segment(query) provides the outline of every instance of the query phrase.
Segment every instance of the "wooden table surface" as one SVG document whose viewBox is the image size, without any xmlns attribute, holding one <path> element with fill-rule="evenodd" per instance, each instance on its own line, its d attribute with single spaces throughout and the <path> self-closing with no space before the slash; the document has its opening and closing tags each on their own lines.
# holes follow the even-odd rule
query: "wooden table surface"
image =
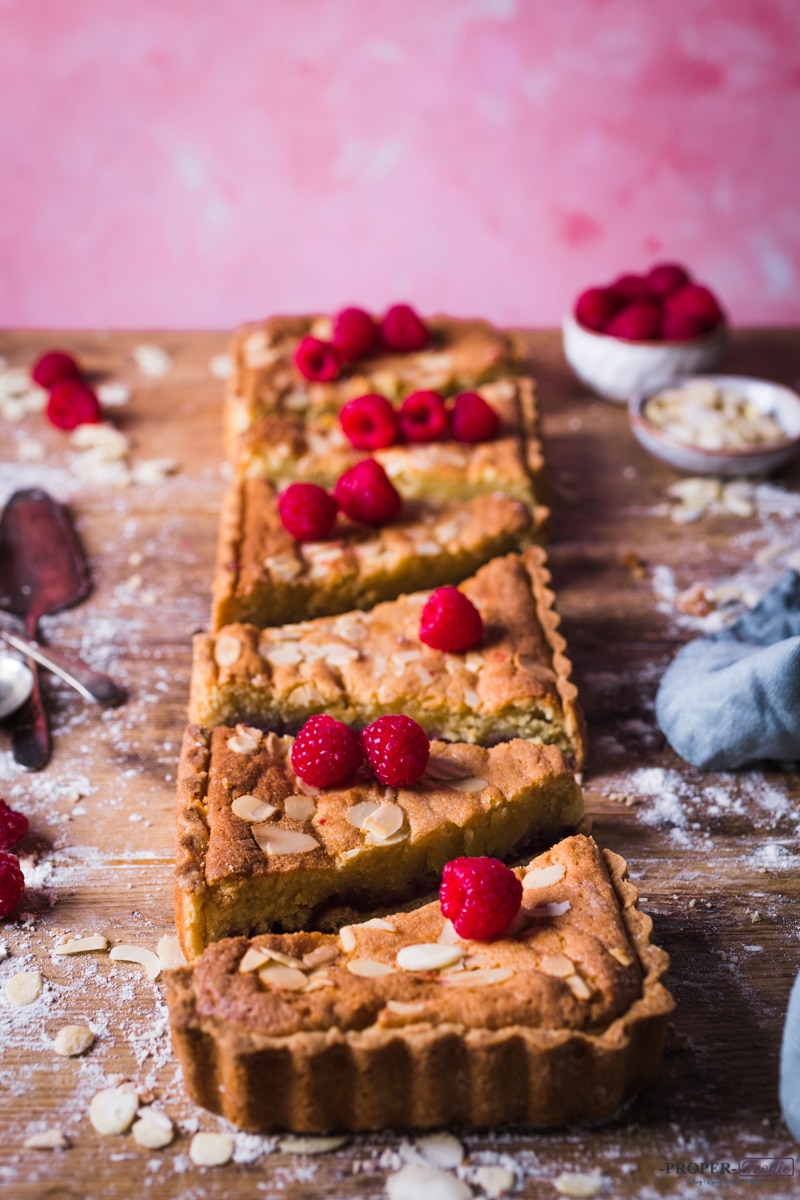
<svg viewBox="0 0 800 1200">
<path fill-rule="evenodd" d="M 54 959 L 51 948 L 65 937 L 96 933 L 152 949 L 173 926 L 171 907 L 174 777 L 188 691 L 190 634 L 206 622 L 222 474 L 220 383 L 208 365 L 227 345 L 223 333 L 10 334 L 0 337 L 0 352 L 11 366 L 26 364 L 53 343 L 71 349 L 89 369 L 132 385 L 132 400 L 109 414 L 131 440 L 133 458 L 174 457 L 181 469 L 165 482 L 119 489 L 90 485 L 75 471 L 69 438 L 33 415 L 18 424 L 0 419 L 0 503 L 16 488 L 40 484 L 69 505 L 91 560 L 95 587 L 89 601 L 44 623 L 46 638 L 110 672 L 130 690 L 127 705 L 111 712 L 88 707 L 64 686 L 45 681 L 55 737 L 52 763 L 40 774 L 22 774 L 12 762 L 8 731 L 0 725 L 0 794 L 29 815 L 32 828 L 20 848 L 30 884 L 22 907 L 0 927 L 7 955 L 0 963 L 0 983 L 35 964 L 46 980 L 43 996 L 27 1008 L 11 1009 L 0 989 L 0 1193 L 16 1200 L 178 1196 L 201 1200 L 232 1196 L 377 1197 L 402 1159 L 403 1134 L 353 1138 L 344 1149 L 314 1158 L 283 1153 L 272 1139 L 239 1136 L 234 1163 L 201 1170 L 187 1158 L 191 1132 L 224 1126 L 186 1101 L 170 1050 L 162 982 L 149 983 L 139 965 L 111 962 L 106 954 Z M 626 856 L 659 940 L 672 956 L 670 983 L 678 1003 L 659 1082 L 614 1121 L 600 1129 L 463 1134 L 466 1179 L 480 1163 L 502 1163 L 516 1171 L 518 1196 L 556 1197 L 553 1180 L 561 1171 L 599 1171 L 613 1196 L 689 1195 L 703 1184 L 696 1174 L 667 1172 L 667 1163 L 739 1163 L 743 1158 L 789 1156 L 800 1156 L 778 1113 L 778 1042 L 789 989 L 800 961 L 798 778 L 786 768 L 708 775 L 689 768 L 665 745 L 652 713 L 657 680 L 677 647 L 709 623 L 677 610 L 674 597 L 697 582 L 745 595 L 769 585 L 800 552 L 798 464 L 756 489 L 754 515 L 708 514 L 685 526 L 671 520 L 668 488 L 679 477 L 633 443 L 623 407 L 592 398 L 569 376 L 556 333 L 531 333 L 553 491 L 552 571 L 592 741 L 584 786 L 597 840 Z M 90 1125 L 86 1109 L 96 1090 L 125 1079 L 159 1102 L 180 1126 L 174 1143 L 162 1151 L 144 1151 L 128 1136 L 100 1137 Z M 800 378 L 800 337 L 786 330 L 737 333 L 727 367 L 792 383 Z M 90 1022 L 98 1041 L 82 1059 L 58 1058 L 51 1039 L 62 1025 Z M 172 369 L 159 380 L 140 375 L 130 352 L 141 343 L 159 344 L 172 356 Z M 62 1129 L 72 1148 L 53 1152 L 23 1148 L 27 1137 L 48 1128 Z M 752 1183 L 706 1173 L 727 1197 L 751 1196 Z M 758 1182 L 756 1195 L 789 1195 L 796 1180 Z M 32 441 L 45 449 L 43 462 L 30 462 Z"/>
</svg>

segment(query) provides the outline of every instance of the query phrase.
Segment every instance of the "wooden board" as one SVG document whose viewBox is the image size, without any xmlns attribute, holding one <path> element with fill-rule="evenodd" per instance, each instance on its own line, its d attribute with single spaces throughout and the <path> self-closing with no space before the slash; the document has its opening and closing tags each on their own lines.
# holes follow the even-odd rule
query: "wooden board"
<svg viewBox="0 0 800 1200">
<path fill-rule="evenodd" d="M 17 1200 L 152 1196 L 210 1200 L 235 1195 L 369 1197 L 383 1195 L 386 1175 L 400 1164 L 401 1135 L 355 1138 L 343 1149 L 315 1159 L 282 1153 L 273 1139 L 238 1137 L 235 1162 L 219 1168 L 197 1169 L 186 1156 L 193 1129 L 218 1130 L 220 1122 L 186 1102 L 169 1046 L 162 983 L 149 983 L 138 965 L 111 962 L 106 955 L 54 959 L 51 948 L 64 937 L 97 932 L 152 949 L 171 925 L 171 872 L 174 775 L 188 689 L 190 633 L 205 625 L 221 489 L 220 385 L 208 364 L 227 344 L 223 334 L 23 334 L 0 337 L 0 351 L 11 365 L 27 365 L 44 346 L 65 345 L 95 372 L 131 383 L 133 399 L 111 416 L 130 437 L 134 458 L 174 457 L 181 469 L 165 483 L 118 490 L 87 485 L 69 466 L 69 439 L 33 416 L 18 424 L 0 420 L 0 500 L 17 487 L 40 483 L 70 505 L 91 560 L 95 589 L 88 602 L 45 623 L 46 639 L 110 672 L 130 690 L 125 707 L 103 713 L 47 679 L 55 747 L 52 764 L 39 775 L 19 774 L 10 757 L 8 732 L 0 725 L 0 795 L 30 815 L 32 830 L 21 846 L 31 882 L 22 909 L 0 927 L 9 954 L 0 964 L 0 983 L 36 964 L 46 980 L 44 995 L 28 1008 L 11 1010 L 0 991 L 0 1190 Z M 794 1156 L 796 1148 L 778 1116 L 777 1069 L 782 1017 L 800 955 L 800 899 L 797 776 L 779 768 L 709 776 L 687 767 L 665 746 L 652 715 L 656 682 L 678 645 L 698 633 L 703 622 L 677 612 L 670 591 L 733 580 L 745 591 L 767 585 L 800 548 L 798 466 L 758 489 L 752 517 L 712 514 L 686 526 L 670 520 L 667 489 L 678 477 L 632 442 L 623 408 L 591 397 L 569 376 L 554 332 L 530 334 L 542 402 L 555 509 L 551 553 L 555 585 L 592 738 L 584 786 L 598 841 L 625 855 L 655 923 L 656 938 L 672 955 L 671 985 L 678 1002 L 659 1084 L 607 1126 L 587 1131 L 497 1132 L 464 1135 L 466 1179 L 478 1164 L 501 1161 L 516 1172 L 519 1196 L 556 1196 L 552 1181 L 562 1170 L 599 1171 L 615 1196 L 687 1195 L 698 1187 L 697 1173 L 667 1172 L 667 1163 L 732 1163 L 751 1157 Z M 100 1137 L 87 1120 L 88 1101 L 99 1088 L 126 1078 L 158 1101 L 181 1126 L 174 1144 L 160 1152 L 143 1150 L 128 1136 Z M 800 375 L 800 340 L 795 333 L 758 331 L 736 335 L 729 368 L 793 383 Z M 93 1049 L 81 1059 L 58 1059 L 50 1045 L 58 1027 L 89 1021 L 99 1036 Z M 172 370 L 156 381 L 138 373 L 130 351 L 143 342 L 157 343 L 172 355 Z M 53 1126 L 64 1130 L 73 1147 L 56 1153 L 22 1148 L 27 1136 Z M 734 1173 L 721 1183 L 727 1198 L 753 1194 Z M 790 1195 L 793 1180 L 760 1183 L 762 1195 Z M 43 463 L 21 463 L 31 440 L 43 444 Z"/>
</svg>

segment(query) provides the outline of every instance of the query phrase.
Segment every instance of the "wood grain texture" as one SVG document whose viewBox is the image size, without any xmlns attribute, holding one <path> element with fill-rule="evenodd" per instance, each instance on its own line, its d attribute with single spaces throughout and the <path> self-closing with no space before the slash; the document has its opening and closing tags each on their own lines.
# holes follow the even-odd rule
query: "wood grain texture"
<svg viewBox="0 0 800 1200">
<path fill-rule="evenodd" d="M 181 471 L 160 485 L 114 491 L 85 485 L 70 467 L 69 440 L 32 416 L 18 426 L 0 420 L 0 492 L 39 482 L 69 504 L 91 562 L 95 588 L 88 602 L 43 623 L 47 639 L 113 674 L 130 692 L 120 710 L 90 709 L 59 683 L 44 679 L 56 747 L 52 762 L 41 775 L 19 775 L 10 759 L 8 730 L 0 726 L 0 793 L 30 815 L 32 828 L 21 847 L 32 880 L 24 906 L 0 928 L 9 955 L 0 964 L 0 986 L 18 970 L 38 966 L 46 980 L 44 995 L 28 1009 L 11 1010 L 0 991 L 0 1192 L 20 1200 L 151 1196 L 217 1200 L 230 1195 L 380 1197 L 402 1135 L 353 1139 L 343 1150 L 314 1159 L 286 1155 L 267 1140 L 239 1140 L 236 1164 L 200 1170 L 187 1159 L 190 1128 L 219 1129 L 215 1119 L 187 1104 L 169 1051 L 161 982 L 149 983 L 138 965 L 110 962 L 106 955 L 54 959 L 50 949 L 63 937 L 95 932 L 151 948 L 171 929 L 173 781 L 188 692 L 191 633 L 207 621 L 221 477 L 221 383 L 209 373 L 209 359 L 226 348 L 224 334 L 7 334 L 0 338 L 0 351 L 11 365 L 27 365 L 40 349 L 57 343 L 75 352 L 90 370 L 132 383 L 132 401 L 110 415 L 130 437 L 135 458 L 174 456 Z M 625 856 L 672 963 L 670 981 L 678 1006 L 659 1083 L 607 1126 L 584 1131 L 496 1131 L 464 1137 L 471 1168 L 496 1153 L 515 1165 L 524 1197 L 555 1196 L 551 1180 L 562 1170 L 600 1170 L 615 1197 L 694 1194 L 697 1176 L 666 1174 L 666 1164 L 792 1155 L 795 1146 L 779 1118 L 777 1064 L 783 1012 L 800 957 L 800 904 L 797 776 L 775 768 L 709 777 L 684 765 L 663 743 L 652 710 L 658 677 L 678 646 L 698 631 L 662 594 L 665 578 L 680 589 L 742 575 L 760 549 L 780 547 L 762 573 L 776 577 L 790 548 L 798 549 L 798 465 L 781 474 L 760 498 L 753 518 L 713 515 L 685 527 L 660 512 L 676 475 L 641 452 L 628 431 L 624 408 L 588 396 L 563 364 L 558 334 L 531 333 L 555 510 L 550 555 L 556 593 L 589 726 L 590 752 L 584 781 L 597 841 Z M 87 1104 L 97 1089 L 124 1077 L 155 1098 L 184 1128 L 169 1149 L 146 1152 L 128 1136 L 101 1138 L 88 1123 Z M 728 367 L 793 383 L 800 375 L 800 339 L 791 331 L 737 333 Z M 91 1021 L 98 1041 L 83 1059 L 57 1059 L 49 1043 L 61 1024 Z M 166 348 L 174 366 L 162 380 L 146 380 L 137 373 L 130 351 L 145 340 Z M 56 1153 L 23 1149 L 25 1137 L 53 1125 L 65 1130 L 73 1148 Z M 33 438 L 45 445 L 45 465 L 20 463 L 21 444 Z M 752 1196 L 751 1185 L 734 1177 L 723 1185 L 726 1197 Z M 789 1182 L 759 1184 L 763 1195 L 790 1195 Z"/>
</svg>

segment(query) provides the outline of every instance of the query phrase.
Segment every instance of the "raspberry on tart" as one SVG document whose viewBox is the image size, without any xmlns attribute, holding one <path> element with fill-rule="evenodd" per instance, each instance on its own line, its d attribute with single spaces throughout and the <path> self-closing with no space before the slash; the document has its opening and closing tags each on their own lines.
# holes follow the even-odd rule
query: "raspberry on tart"
<svg viewBox="0 0 800 1200">
<path fill-rule="evenodd" d="M 402 403 L 399 414 L 399 421 L 402 434 L 408 443 L 424 443 L 437 441 L 443 438 L 447 431 L 449 420 L 447 409 L 444 400 L 440 394 L 431 390 L 422 390 L 410 394 Z"/>
<path fill-rule="evenodd" d="M 50 390 L 58 383 L 66 379 L 80 379 L 81 373 L 77 363 L 72 356 L 62 350 L 50 350 L 38 358 L 31 370 L 31 378 L 39 386 Z"/>
<path fill-rule="evenodd" d="M 420 618 L 420 640 L 431 648 L 447 652 L 459 653 L 474 648 L 481 640 L 484 632 L 482 619 L 478 610 L 469 598 L 455 586 L 445 586 L 435 590 L 425 604 Z"/>
<path fill-rule="evenodd" d="M 364 753 L 357 733 L 342 722 L 324 714 L 310 717 L 298 733 L 291 751 L 291 761 L 294 771 L 302 781 L 314 787 L 329 788 L 342 783 L 356 772 L 363 761 Z"/>
<path fill-rule="evenodd" d="M 93 389 L 81 380 L 76 378 L 67 378 L 55 384 L 50 393 L 46 409 L 46 417 L 53 426 L 66 431 L 70 431 L 83 424 L 95 424 L 100 422 L 101 416 L 99 401 Z"/>
<path fill-rule="evenodd" d="M 334 497 L 340 508 L 351 519 L 367 525 L 381 526 L 390 523 L 399 515 L 402 507 L 402 499 L 390 481 L 383 467 L 373 459 L 369 458 L 361 461 L 344 473 L 337 482 L 334 489 Z"/>
<path fill-rule="evenodd" d="M 361 735 L 361 742 L 371 769 L 378 780 L 386 786 L 408 787 L 416 783 L 426 769 L 430 755 L 430 745 L 428 737 L 418 723 L 404 714 L 382 716 L 364 729 Z"/>
<path fill-rule="evenodd" d="M 319 541 L 327 537 L 335 523 L 338 510 L 337 500 L 322 488 L 314 483 L 292 483 L 278 496 L 278 508 L 281 520 L 287 531 L 299 542 Z"/>
<path fill-rule="evenodd" d="M 377 346 L 379 339 L 379 330 L 372 316 L 365 311 L 356 307 L 349 307 L 340 311 L 334 319 L 331 341 L 341 362 L 349 363 L 370 355 Z"/>
<path fill-rule="evenodd" d="M 390 351 L 409 352 L 425 349 L 429 342 L 429 333 L 424 323 L 410 305 L 399 304 L 391 307 L 384 316 L 380 326 L 380 335 L 383 346 Z"/>
<path fill-rule="evenodd" d="M 504 934 L 519 912 L 523 893 L 522 883 L 515 873 L 498 859 L 490 857 L 472 857 L 453 860 L 444 865 L 440 890 L 440 903 L 443 915 L 451 921 L 459 937 L 472 940 L 490 941 Z"/>
<path fill-rule="evenodd" d="M 398 439 L 400 424 L 397 411 L 385 396 L 373 392 L 353 399 L 344 405 L 339 416 L 341 428 L 352 445 L 358 449 L 373 451 L 393 445 Z"/>
<path fill-rule="evenodd" d="M 28 831 L 30 825 L 26 816 L 8 806 L 4 799 L 0 799 L 0 851 L 10 851 Z"/>
<path fill-rule="evenodd" d="M 477 392 L 462 392 L 456 396 L 451 416 L 451 428 L 452 436 L 455 440 L 463 443 L 474 444 L 493 440 L 499 432 L 500 422 L 498 415 L 489 403 Z"/>
<path fill-rule="evenodd" d="M 335 348 L 330 344 L 312 336 L 307 336 L 302 338 L 295 352 L 294 359 L 295 364 L 302 375 L 308 380 L 318 382 L 328 382 L 334 380 L 338 376 L 340 367 L 339 359 Z"/>
</svg>

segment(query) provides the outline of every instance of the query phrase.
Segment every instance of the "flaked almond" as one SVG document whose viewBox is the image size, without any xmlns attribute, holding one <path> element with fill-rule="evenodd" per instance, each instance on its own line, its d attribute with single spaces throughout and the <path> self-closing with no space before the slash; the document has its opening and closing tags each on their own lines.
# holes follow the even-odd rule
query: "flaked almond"
<svg viewBox="0 0 800 1200">
<path fill-rule="evenodd" d="M 233 1138 L 226 1134 L 207 1132 L 198 1132 L 193 1137 L 189 1147 L 189 1157 L 196 1166 L 219 1166 L 228 1163 L 232 1158 L 235 1144 Z"/>
<path fill-rule="evenodd" d="M 394 1000 L 388 1000 L 385 1006 L 386 1009 L 400 1016 L 413 1016 L 418 1015 L 425 1011 L 426 1004 L 422 1002 L 405 1002 Z"/>
<path fill-rule="evenodd" d="M 376 929 L 391 932 L 397 932 L 397 925 L 392 921 L 386 918 L 376 917 L 360 923 L 359 928 L 364 929 Z"/>
<path fill-rule="evenodd" d="M 221 634 L 216 640 L 214 647 L 214 659 L 218 666 L 225 667 L 233 665 L 240 658 L 242 647 L 239 639 L 231 635 Z"/>
<path fill-rule="evenodd" d="M 425 770 L 425 775 L 439 781 L 448 781 L 471 778 L 470 769 L 449 758 L 445 754 L 431 755 Z"/>
<path fill-rule="evenodd" d="M 128 944 L 119 944 L 111 948 L 109 956 L 113 962 L 132 962 L 143 966 L 148 979 L 154 981 L 161 974 L 161 963 L 157 955 L 146 948 Z"/>
<path fill-rule="evenodd" d="M 607 1178 L 597 1173 L 563 1172 L 552 1182 L 555 1189 L 562 1195 L 578 1200 L 588 1200 L 601 1195 L 609 1189 L 610 1182 Z"/>
<path fill-rule="evenodd" d="M 293 555 L 285 554 L 268 556 L 264 561 L 264 566 L 269 573 L 277 579 L 283 582 L 290 581 L 302 573 L 303 567 L 301 562 Z"/>
<path fill-rule="evenodd" d="M 397 964 L 401 969 L 408 971 L 422 971 L 435 970 L 439 971 L 460 961 L 463 957 L 463 950 L 457 946 L 450 946 L 439 943 L 423 943 L 403 947 L 398 953 L 396 958 Z"/>
<path fill-rule="evenodd" d="M 281 1152 L 289 1154 L 300 1154 L 315 1155 L 330 1152 L 344 1146 L 350 1139 L 346 1136 L 310 1136 L 308 1137 L 294 1137 L 286 1138 L 279 1142 L 278 1147 Z"/>
<path fill-rule="evenodd" d="M 560 953 L 551 953 L 543 956 L 538 965 L 539 970 L 548 975 L 559 978 L 567 978 L 575 973 L 575 963 L 568 957 Z"/>
<path fill-rule="evenodd" d="M 497 967 L 457 973 L 442 973 L 440 982 L 451 986 L 470 987 L 489 986 L 507 981 L 513 977 L 514 972 L 511 968 Z"/>
<path fill-rule="evenodd" d="M 291 819 L 302 822 L 311 818 L 316 813 L 316 804 L 312 798 L 308 796 L 300 794 L 295 794 L 287 797 L 284 803 L 284 809 L 285 815 Z"/>
<path fill-rule="evenodd" d="M 379 811 L 380 806 L 377 802 L 371 801 L 362 801 L 348 808 L 344 815 L 347 823 L 358 830 L 362 830 L 366 821 Z"/>
<path fill-rule="evenodd" d="M 408 839 L 408 830 L 402 829 L 386 837 L 380 837 L 371 833 L 367 833 L 365 837 L 365 846 L 385 847 L 397 844 Z"/>
<path fill-rule="evenodd" d="M 294 666 L 303 661 L 303 648 L 294 641 L 272 647 L 264 652 L 263 656 L 272 666 Z"/>
<path fill-rule="evenodd" d="M 251 946 L 246 951 L 244 955 L 240 961 L 238 969 L 240 973 L 248 973 L 257 970 L 270 961 L 269 956 L 261 949 Z"/>
<path fill-rule="evenodd" d="M 327 973 L 323 971 L 319 971 L 314 973 L 309 977 L 305 991 L 308 992 L 330 988 L 335 986 L 334 982 Z"/>
<path fill-rule="evenodd" d="M 384 842 L 399 832 L 403 824 L 405 815 L 403 810 L 399 805 L 389 802 L 382 803 L 375 812 L 366 817 L 361 826 L 362 831 L 371 835 L 379 841 Z"/>
<path fill-rule="evenodd" d="M 336 619 L 332 627 L 335 634 L 346 642 L 360 641 L 364 638 L 366 630 L 366 625 L 363 617 L 347 614 Z"/>
<path fill-rule="evenodd" d="M 386 1179 L 386 1192 L 389 1200 L 418 1200 L 422 1197 L 438 1200 L 472 1200 L 473 1192 L 466 1183 L 453 1174 L 421 1162 L 412 1162 L 407 1164 Z"/>
<path fill-rule="evenodd" d="M 573 993 L 578 999 L 585 1000 L 589 999 L 591 995 L 591 990 L 584 979 L 576 973 L 569 976 L 565 981 Z"/>
<path fill-rule="evenodd" d="M 108 947 L 108 939 L 102 935 L 97 934 L 67 941 L 56 946 L 51 953 L 55 955 L 69 955 L 97 951 L 105 951 Z"/>
<path fill-rule="evenodd" d="M 538 906 L 529 910 L 525 910 L 525 914 L 528 918 L 536 920 L 557 917 L 565 914 L 571 907 L 571 903 L 567 900 L 560 902 L 551 902 L 547 904 Z"/>
<path fill-rule="evenodd" d="M 139 1111 L 138 1118 L 134 1123 L 131 1130 L 132 1135 L 136 1143 L 148 1149 L 160 1149 L 170 1144 L 174 1135 L 174 1126 L 168 1115 L 160 1110 L 147 1107 Z"/>
<path fill-rule="evenodd" d="M 339 643 L 324 644 L 320 649 L 324 652 L 322 656 L 324 660 L 329 666 L 340 667 L 355 661 L 359 658 L 359 651 L 352 647 Z"/>
<path fill-rule="evenodd" d="M 425 1161 L 431 1165 L 443 1169 L 453 1169 L 461 1165 L 465 1156 L 464 1148 L 460 1141 L 452 1134 L 444 1132 L 439 1132 L 416 1139 L 415 1148 Z"/>
<path fill-rule="evenodd" d="M 52 1128 L 42 1132 L 34 1134 L 27 1138 L 23 1144 L 25 1149 L 44 1150 L 50 1151 L 54 1150 L 67 1149 L 71 1144 L 60 1128 Z"/>
<path fill-rule="evenodd" d="M 623 949 L 615 948 L 610 948 L 609 953 L 624 967 L 628 967 L 632 965 L 634 960 L 628 952 Z"/>
<path fill-rule="evenodd" d="M 498 1200 L 515 1186 L 516 1180 L 514 1173 L 506 1167 L 491 1165 L 479 1165 L 474 1171 L 474 1181 L 491 1200 Z"/>
<path fill-rule="evenodd" d="M 13 1007 L 24 1007 L 34 1002 L 42 994 L 43 982 L 41 973 L 37 970 L 19 972 L 10 978 L 5 984 L 6 996 L 9 1004 Z"/>
<path fill-rule="evenodd" d="M 351 953 L 356 947 L 356 935 L 353 926 L 344 926 L 339 930 L 339 935 L 343 950 L 347 953 Z"/>
<path fill-rule="evenodd" d="M 524 889 L 535 889 L 547 887 L 561 881 L 566 874 L 566 869 L 563 864 L 557 863 L 546 867 L 534 868 L 528 871 L 522 881 Z"/>
<path fill-rule="evenodd" d="M 489 786 L 489 781 L 481 777 L 474 776 L 463 779 L 457 779 L 450 782 L 450 786 L 455 789 L 467 793 L 477 793 Z"/>
<path fill-rule="evenodd" d="M 445 919 L 440 933 L 437 942 L 442 945 L 456 945 L 460 943 L 460 938 L 453 925 L 449 919 Z"/>
<path fill-rule="evenodd" d="M 316 968 L 332 962 L 339 957 L 339 949 L 332 945 L 320 945 L 313 950 L 303 955 L 302 962 L 308 968 Z"/>
<path fill-rule="evenodd" d="M 185 965 L 185 959 L 177 937 L 173 935 L 165 934 L 159 940 L 156 951 L 163 969 L 175 969 Z"/>
<path fill-rule="evenodd" d="M 470 970 L 480 968 L 493 966 L 494 964 L 491 958 L 485 954 L 480 953 L 469 954 L 464 960 L 464 964 L 465 968 Z"/>
<path fill-rule="evenodd" d="M 90 1121 L 97 1132 L 106 1135 L 117 1135 L 126 1132 L 135 1118 L 138 1108 L 138 1096 L 131 1085 L 124 1085 L 120 1087 L 103 1089 L 94 1095 L 90 1103 L 89 1112 Z"/>
<path fill-rule="evenodd" d="M 238 723 L 234 735 L 228 739 L 227 746 L 234 752 L 240 754 L 251 754 L 258 750 L 263 736 L 260 730 Z"/>
<path fill-rule="evenodd" d="M 259 971 L 259 980 L 269 987 L 281 990 L 296 991 L 302 990 L 306 987 L 307 979 L 305 973 L 297 968 L 285 966 L 276 962 L 270 962 Z"/>
<path fill-rule="evenodd" d="M 82 1025 L 67 1025 L 58 1030 L 53 1042 L 53 1049 L 56 1054 L 63 1057 L 76 1057 L 82 1054 L 92 1046 L 96 1037 L 89 1027 Z"/>
<path fill-rule="evenodd" d="M 231 809 L 233 814 L 243 820 L 254 823 L 264 822 L 277 811 L 276 806 L 267 803 L 252 794 L 244 794 L 239 796 L 232 802 Z"/>
<path fill-rule="evenodd" d="M 312 836 L 303 832 L 285 829 L 268 823 L 252 825 L 251 832 L 256 842 L 264 853 L 271 855 L 302 854 L 311 852 L 319 848 L 319 842 Z"/>
<path fill-rule="evenodd" d="M 480 706 L 480 698 L 477 692 L 471 688 L 465 688 L 463 694 L 464 701 L 471 710 L 477 710 Z"/>
<path fill-rule="evenodd" d="M 358 976 L 370 978 L 378 977 L 394 973 L 394 968 L 387 964 L 376 960 L 365 958 L 359 958 L 348 961 L 346 968 L 350 973 Z"/>
</svg>

